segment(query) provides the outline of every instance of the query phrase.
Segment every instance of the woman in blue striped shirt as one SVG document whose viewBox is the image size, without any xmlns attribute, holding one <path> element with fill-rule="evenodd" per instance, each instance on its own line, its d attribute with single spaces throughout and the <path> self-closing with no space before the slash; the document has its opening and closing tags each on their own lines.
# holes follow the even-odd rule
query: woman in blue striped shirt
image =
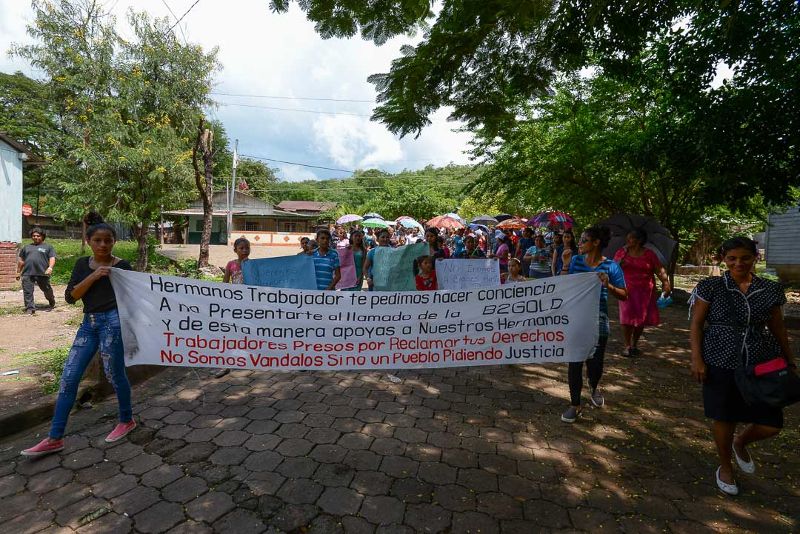
<svg viewBox="0 0 800 534">
<path fill-rule="evenodd" d="M 586 361 L 587 375 L 591 389 L 591 403 L 598 408 L 604 406 L 604 398 L 598 387 L 603 371 L 604 355 L 609 333 L 608 308 L 608 294 L 613 295 L 616 299 L 624 301 L 627 297 L 623 272 L 617 263 L 602 255 L 602 251 L 607 245 L 611 237 L 609 228 L 595 225 L 587 228 L 581 236 L 579 243 L 579 255 L 572 257 L 569 266 L 569 273 L 596 272 L 602 285 L 600 298 L 599 329 L 599 340 L 592 357 Z M 561 416 L 562 422 L 573 423 L 581 412 L 581 394 L 583 383 L 582 377 L 584 362 L 570 362 L 568 370 L 568 377 L 571 405 Z"/>
</svg>

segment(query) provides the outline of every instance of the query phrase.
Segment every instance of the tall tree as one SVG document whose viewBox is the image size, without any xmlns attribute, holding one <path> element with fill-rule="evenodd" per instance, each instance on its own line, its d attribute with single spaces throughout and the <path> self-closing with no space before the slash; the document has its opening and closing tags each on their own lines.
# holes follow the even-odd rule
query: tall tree
<svg viewBox="0 0 800 534">
<path fill-rule="evenodd" d="M 203 208 L 203 229 L 201 235 L 198 263 L 198 267 L 208 267 L 209 261 L 209 250 L 213 219 L 213 178 L 214 136 L 213 131 L 205 127 L 205 121 L 201 117 L 197 129 L 197 133 L 192 151 L 192 162 L 196 187 L 201 197 Z M 199 164 L 202 163 L 202 172 Z"/>
<path fill-rule="evenodd" d="M 61 111 L 58 120 L 68 139 L 63 156 L 51 164 L 47 172 L 64 193 L 60 213 L 74 217 L 91 207 L 103 212 L 111 219 L 131 224 L 138 242 L 137 270 L 147 269 L 147 245 L 150 226 L 157 218 L 162 205 L 172 205 L 187 201 L 191 187 L 191 148 L 194 137 L 194 127 L 202 106 L 208 102 L 212 74 L 218 67 L 215 49 L 207 53 L 198 46 L 181 44 L 172 32 L 167 19 L 152 19 L 142 13 L 128 12 L 128 21 L 133 31 L 133 39 L 121 39 L 115 29 L 115 19 L 103 11 L 96 0 L 62 0 L 57 3 L 34 1 L 35 21 L 27 28 L 34 44 L 16 47 L 15 51 L 44 73 L 53 106 Z"/>
<path fill-rule="evenodd" d="M 533 100 L 545 98 L 558 75 L 593 66 L 619 81 L 636 85 L 643 74 L 660 78 L 683 118 L 693 119 L 684 140 L 703 161 L 709 183 L 704 193 L 710 198 L 723 198 L 731 207 L 756 192 L 769 201 L 782 202 L 789 198 L 791 185 L 800 185 L 800 107 L 796 105 L 800 83 L 800 3 L 793 0 L 759 2 L 672 0 L 655 2 L 598 0 L 579 2 L 488 0 L 477 2 L 443 0 L 437 12 L 429 0 L 389 0 L 378 2 L 343 0 L 297 0 L 322 37 L 349 37 L 358 34 L 379 44 L 396 35 L 422 31 L 422 40 L 415 46 L 404 46 L 388 73 L 370 76 L 377 89 L 379 105 L 372 116 L 400 135 L 417 134 L 428 124 L 430 115 L 440 107 L 451 107 L 452 117 L 465 122 L 472 131 L 480 131 L 484 140 L 503 139 L 515 126 L 518 115 Z M 729 91 L 710 91 L 712 79 L 723 64 L 734 69 Z M 272 9 L 285 12 L 292 0 L 271 0 Z"/>
</svg>

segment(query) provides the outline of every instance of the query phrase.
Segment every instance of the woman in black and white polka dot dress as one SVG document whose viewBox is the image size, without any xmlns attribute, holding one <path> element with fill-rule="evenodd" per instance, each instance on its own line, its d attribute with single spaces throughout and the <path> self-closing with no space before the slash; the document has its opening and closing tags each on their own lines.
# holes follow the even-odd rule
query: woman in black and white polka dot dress
<svg viewBox="0 0 800 534">
<path fill-rule="evenodd" d="M 721 252 L 728 270 L 722 276 L 706 278 L 699 283 L 694 291 L 691 325 L 692 374 L 703 386 L 703 394 L 705 415 L 713 420 L 712 431 L 720 461 L 716 476 L 717 485 L 725 494 L 736 495 L 738 490 L 733 473 L 732 463 L 733 457 L 744 472 L 753 473 L 756 467 L 746 448 L 749 444 L 777 435 L 783 426 L 783 411 L 777 408 L 759 407 L 746 404 L 736 384 L 734 373 L 736 368 L 744 365 L 745 355 L 749 366 L 781 357 L 786 359 L 791 367 L 796 369 L 783 319 L 782 307 L 787 301 L 780 284 L 755 276 L 753 269 L 757 256 L 756 243 L 747 238 L 737 237 L 724 242 Z M 747 424 L 734 439 L 737 423 Z"/>
</svg>

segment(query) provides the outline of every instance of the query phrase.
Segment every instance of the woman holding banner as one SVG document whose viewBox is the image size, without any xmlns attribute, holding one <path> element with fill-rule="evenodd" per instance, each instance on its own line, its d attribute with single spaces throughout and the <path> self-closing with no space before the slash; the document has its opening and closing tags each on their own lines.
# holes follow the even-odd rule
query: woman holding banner
<svg viewBox="0 0 800 534">
<path fill-rule="evenodd" d="M 370 250 L 367 254 L 363 269 L 366 274 L 368 286 L 368 290 L 372 292 L 374 285 L 372 276 L 375 263 L 375 253 L 377 247 Z M 378 247 L 386 247 L 390 246 L 390 235 L 387 229 L 381 229 L 377 235 Z"/>
<path fill-rule="evenodd" d="M 91 212 L 83 220 L 87 224 L 86 239 L 93 253 L 93 257 L 84 257 L 77 260 L 65 292 L 65 300 L 72 305 L 82 299 L 84 316 L 65 363 L 49 436 L 36 445 L 21 452 L 23 456 L 36 457 L 64 450 L 64 434 L 69 414 L 75 403 L 80 381 L 88 365 L 99 350 L 105 372 L 116 393 L 119 406 L 119 422 L 105 440 L 110 443 L 120 440 L 137 426 L 132 416 L 131 389 L 125 369 L 121 329 L 116 300 L 109 278 L 112 267 L 131 270 L 130 263 L 111 254 L 117 237 L 114 228 L 106 223 L 97 213 Z"/>
<path fill-rule="evenodd" d="M 364 234 L 362 230 L 357 230 L 351 233 L 349 241 L 349 247 L 353 253 L 353 260 L 355 265 L 356 277 L 356 285 L 345 290 L 349 291 L 360 291 L 362 288 L 364 277 L 364 266 L 368 252 L 364 243 Z"/>
<path fill-rule="evenodd" d="M 610 231 L 607 227 L 591 226 L 584 231 L 579 242 L 579 255 L 572 258 L 569 267 L 569 273 L 596 272 L 601 284 L 599 323 L 599 339 L 593 355 L 586 361 L 587 375 L 591 390 L 590 401 L 596 408 L 604 407 L 604 398 L 598 387 L 602 376 L 605 350 L 609 334 L 608 303 L 608 294 L 612 295 L 619 300 L 627 299 L 624 276 L 618 264 L 602 255 L 602 250 L 607 246 L 611 236 Z M 569 362 L 568 377 L 570 396 L 570 406 L 561 416 L 562 422 L 573 423 L 579 417 L 581 410 L 581 395 L 583 383 L 583 372 L 584 362 Z"/>
<path fill-rule="evenodd" d="M 446 259 L 450 257 L 449 250 L 443 246 L 438 232 L 436 228 L 430 227 L 425 231 L 425 237 L 426 241 L 429 245 L 429 254 L 435 263 L 436 259 Z"/>
</svg>

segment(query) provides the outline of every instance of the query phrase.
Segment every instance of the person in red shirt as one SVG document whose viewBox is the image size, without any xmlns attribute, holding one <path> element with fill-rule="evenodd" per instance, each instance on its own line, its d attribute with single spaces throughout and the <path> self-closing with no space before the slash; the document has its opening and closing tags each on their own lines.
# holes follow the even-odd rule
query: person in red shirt
<svg viewBox="0 0 800 534">
<path fill-rule="evenodd" d="M 430 256 L 420 256 L 417 261 L 420 271 L 415 277 L 416 286 L 417 290 L 437 290 L 438 288 L 436 275 L 434 268 L 433 258 Z"/>
</svg>

